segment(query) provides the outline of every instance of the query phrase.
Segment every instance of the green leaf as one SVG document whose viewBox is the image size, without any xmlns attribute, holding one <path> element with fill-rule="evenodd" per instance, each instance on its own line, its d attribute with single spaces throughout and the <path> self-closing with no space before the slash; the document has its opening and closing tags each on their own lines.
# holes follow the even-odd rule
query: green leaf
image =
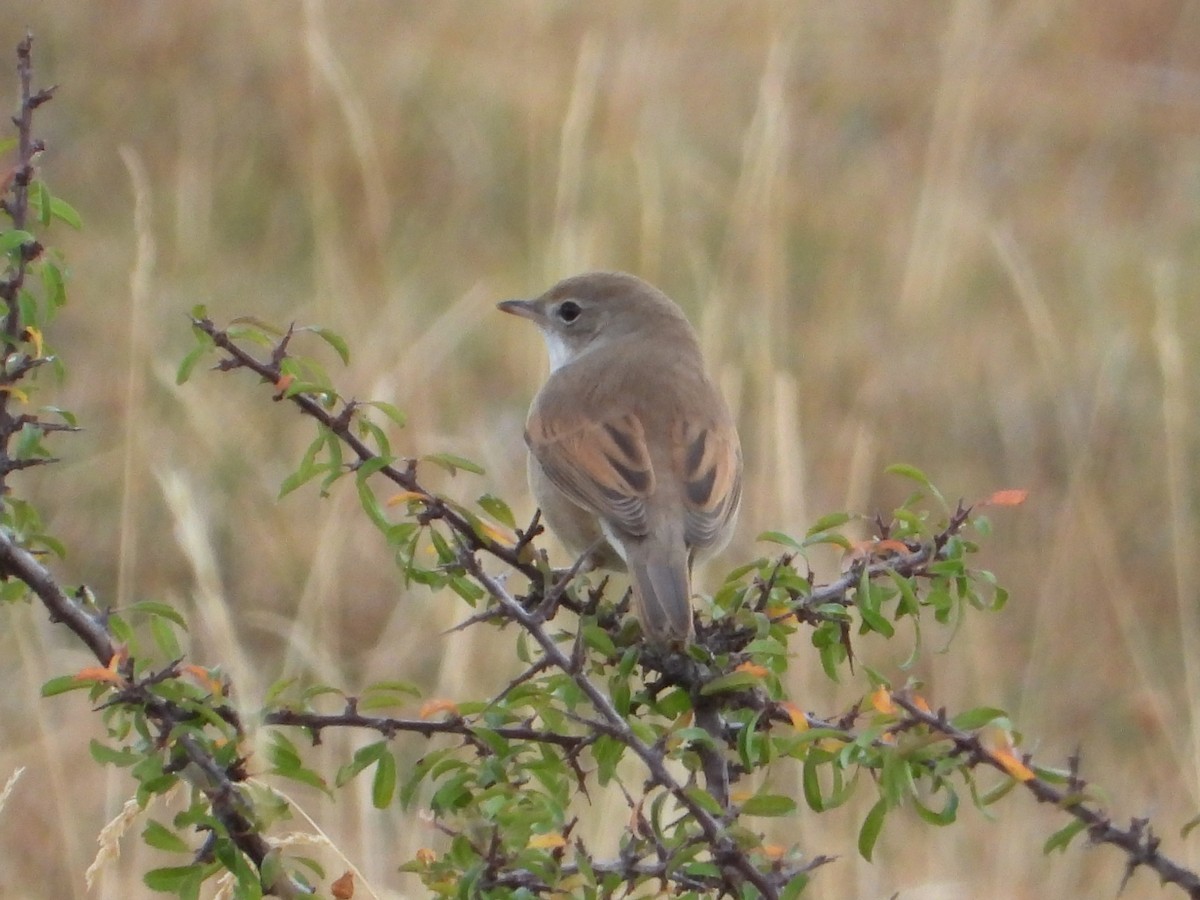
<svg viewBox="0 0 1200 900">
<path fill-rule="evenodd" d="M 143 881 L 150 889 L 158 892 L 182 894 L 193 882 L 197 882 L 202 877 L 203 869 L 198 865 L 188 865 L 190 866 L 169 867 L 150 870 L 143 877 Z"/>
<path fill-rule="evenodd" d="M 783 816 L 792 814 L 796 809 L 796 803 L 792 798 L 784 795 L 766 794 L 759 794 L 750 798 L 742 805 L 741 810 L 743 814 L 753 816 Z"/>
<path fill-rule="evenodd" d="M 27 231 L 14 229 L 10 231 L 0 231 L 0 254 L 8 253 L 28 243 L 36 241 L 35 236 Z"/>
<path fill-rule="evenodd" d="M 181 385 L 188 381 L 197 363 L 212 349 L 210 345 L 204 344 L 199 344 L 188 352 L 181 361 L 176 373 L 176 384 Z"/>
<path fill-rule="evenodd" d="M 51 219 L 51 195 L 44 182 L 36 180 L 29 185 L 29 200 L 31 205 L 38 214 L 39 220 L 43 227 L 49 226 Z"/>
<path fill-rule="evenodd" d="M 390 804 L 395 793 L 397 781 L 397 767 L 395 758 L 390 750 L 379 757 L 372 785 L 372 802 L 376 809 L 384 809 Z"/>
<path fill-rule="evenodd" d="M 756 542 L 772 543 L 788 547 L 794 550 L 798 550 L 802 549 L 802 545 L 796 539 L 785 533 L 778 531 L 766 531 L 759 534 L 755 539 Z"/>
<path fill-rule="evenodd" d="M 42 685 L 41 692 L 42 697 L 51 697 L 74 690 L 89 689 L 94 685 L 90 680 L 81 680 L 72 675 L 64 675 L 51 678 Z"/>
<path fill-rule="evenodd" d="M 89 748 L 91 755 L 95 761 L 102 765 L 109 764 L 121 767 L 127 767 L 133 765 L 142 759 L 142 755 L 123 748 L 112 748 L 92 738 Z"/>
<path fill-rule="evenodd" d="M 56 310 L 62 307 L 66 302 L 65 283 L 63 273 L 59 266 L 50 260 L 43 260 L 40 273 L 45 298 L 51 310 Z"/>
<path fill-rule="evenodd" d="M 861 856 L 869 862 L 872 856 L 875 845 L 881 831 L 888 807 L 885 801 L 881 799 L 873 807 L 865 819 L 858 835 L 858 849 Z"/>
<path fill-rule="evenodd" d="M 802 775 L 802 785 L 805 801 L 814 812 L 822 812 L 826 807 L 823 797 L 818 769 L 818 759 L 816 754 L 810 751 L 804 761 Z"/>
<path fill-rule="evenodd" d="M 63 222 L 76 230 L 81 230 L 83 226 L 82 220 L 78 212 L 67 202 L 57 197 L 53 197 L 50 203 L 50 211 L 53 217 Z"/>
<path fill-rule="evenodd" d="M 181 613 L 171 605 L 157 601 L 140 601 L 132 604 L 128 607 L 129 612 L 143 613 L 151 617 L 159 617 L 167 619 L 183 628 L 187 629 L 186 621 Z"/>
<path fill-rule="evenodd" d="M 174 832 L 155 820 L 149 820 L 143 830 L 142 837 L 146 844 L 157 849 L 171 852 L 186 853 L 193 852 L 191 848 Z"/>
<path fill-rule="evenodd" d="M 511 529 L 516 529 L 515 518 L 509 506 L 502 499 L 490 494 L 485 494 L 479 498 L 478 503 L 481 508 L 499 522 Z"/>
<path fill-rule="evenodd" d="M 1067 825 L 1057 831 L 1048 838 L 1043 846 L 1043 854 L 1048 855 L 1055 851 L 1065 851 L 1074 837 L 1087 828 L 1087 824 L 1084 820 L 1074 819 Z"/>
<path fill-rule="evenodd" d="M 851 520 L 851 516 L 845 512 L 835 512 L 826 515 L 817 520 L 806 532 L 806 536 L 809 536 L 838 527 Z"/>
<path fill-rule="evenodd" d="M 1191 832 L 1200 824 L 1200 814 L 1191 819 L 1180 828 L 1180 837 L 1185 840 Z"/>
<path fill-rule="evenodd" d="M 959 801 L 958 794 L 949 783 L 944 783 L 943 787 L 947 794 L 946 802 L 940 811 L 925 805 L 915 793 L 911 796 L 918 815 L 925 821 L 939 827 L 951 824 L 956 820 Z"/>
<path fill-rule="evenodd" d="M 421 457 L 422 461 L 430 462 L 444 469 L 453 476 L 460 470 L 479 475 L 485 474 L 484 468 L 470 460 L 463 457 L 448 453 L 437 453 Z"/>
<path fill-rule="evenodd" d="M 345 340 L 335 332 L 327 328 L 321 327 L 313 330 L 316 334 L 334 349 L 341 359 L 344 364 L 349 365 L 350 357 L 348 346 Z"/>
<path fill-rule="evenodd" d="M 951 723 L 957 728 L 964 730 L 975 730 L 1001 719 L 1006 720 L 1006 714 L 1002 709 L 987 707 L 978 707 L 960 713 L 952 718 Z"/>
<path fill-rule="evenodd" d="M 718 816 L 723 815 L 725 811 L 714 797 L 709 793 L 701 788 L 694 786 L 686 789 L 687 796 L 700 807 L 712 815 Z"/>
<path fill-rule="evenodd" d="M 150 630 L 156 644 L 165 657 L 169 659 L 177 659 L 183 655 L 181 647 L 177 638 L 169 623 L 159 616 L 155 616 L 150 619 Z"/>
<path fill-rule="evenodd" d="M 404 427 L 407 421 L 406 416 L 399 408 L 392 404 L 382 401 L 365 401 L 360 405 L 373 407 L 383 412 L 386 417 L 400 427 Z"/>
<path fill-rule="evenodd" d="M 703 685 L 700 691 L 701 696 L 710 696 L 715 694 L 736 691 L 756 686 L 762 683 L 761 677 L 750 672 L 735 671 L 717 677 Z"/>
</svg>

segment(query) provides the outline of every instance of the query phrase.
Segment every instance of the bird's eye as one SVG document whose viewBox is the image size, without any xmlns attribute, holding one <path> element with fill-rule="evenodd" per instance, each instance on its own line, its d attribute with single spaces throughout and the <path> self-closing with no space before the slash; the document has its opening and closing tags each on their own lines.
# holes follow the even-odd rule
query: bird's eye
<svg viewBox="0 0 1200 900">
<path fill-rule="evenodd" d="M 581 307 L 575 301 L 567 300 L 558 307 L 557 314 L 560 319 L 566 324 L 570 324 L 576 320 L 582 312 Z"/>
</svg>

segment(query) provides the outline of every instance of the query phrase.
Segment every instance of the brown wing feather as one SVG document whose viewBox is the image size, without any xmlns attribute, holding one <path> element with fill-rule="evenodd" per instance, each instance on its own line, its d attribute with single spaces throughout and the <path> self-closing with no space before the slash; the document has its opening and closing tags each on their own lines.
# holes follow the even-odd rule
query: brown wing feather
<svg viewBox="0 0 1200 900">
<path fill-rule="evenodd" d="M 736 514 L 740 503 L 741 487 L 741 450 L 734 429 L 719 429 L 710 425 L 700 426 L 690 422 L 681 422 L 677 427 L 681 430 L 674 443 L 677 450 L 676 467 L 683 481 L 685 510 L 685 540 L 690 548 L 703 549 L 721 541 L 726 526 Z"/>
<path fill-rule="evenodd" d="M 613 526 L 632 535 L 641 536 L 648 532 L 646 499 L 655 489 L 655 477 L 646 444 L 644 427 L 636 415 L 626 414 L 595 423 L 577 415 L 550 420 L 535 410 L 527 421 L 526 440 L 530 450 L 552 483 L 573 502 L 605 519 Z"/>
</svg>

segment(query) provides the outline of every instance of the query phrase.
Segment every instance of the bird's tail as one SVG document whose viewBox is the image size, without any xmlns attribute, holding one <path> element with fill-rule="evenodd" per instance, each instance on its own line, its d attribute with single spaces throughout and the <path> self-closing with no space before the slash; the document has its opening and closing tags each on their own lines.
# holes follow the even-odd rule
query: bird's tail
<svg viewBox="0 0 1200 900">
<path fill-rule="evenodd" d="M 649 642 L 664 645 L 687 643 L 692 637 L 693 621 L 690 597 L 690 577 L 687 551 L 681 540 L 678 547 L 647 546 L 627 547 L 627 562 L 633 585 L 635 608 L 645 636 Z"/>
</svg>

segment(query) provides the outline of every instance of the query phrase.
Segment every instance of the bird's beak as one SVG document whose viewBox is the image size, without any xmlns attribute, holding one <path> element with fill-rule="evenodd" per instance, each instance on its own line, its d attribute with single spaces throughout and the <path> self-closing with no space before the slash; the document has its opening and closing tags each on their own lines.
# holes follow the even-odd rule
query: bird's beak
<svg viewBox="0 0 1200 900">
<path fill-rule="evenodd" d="M 506 300 L 497 304 L 497 308 L 501 311 L 515 315 L 535 321 L 538 321 L 541 317 L 540 311 L 535 302 L 530 300 Z"/>
</svg>

